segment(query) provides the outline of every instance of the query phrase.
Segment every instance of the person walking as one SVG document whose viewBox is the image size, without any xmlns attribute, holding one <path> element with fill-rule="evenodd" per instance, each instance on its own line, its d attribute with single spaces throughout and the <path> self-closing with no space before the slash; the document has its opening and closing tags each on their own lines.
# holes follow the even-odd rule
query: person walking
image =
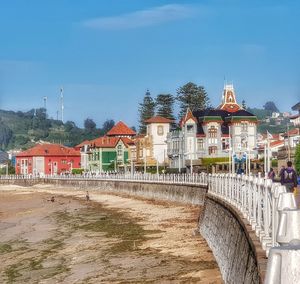
<svg viewBox="0 0 300 284">
<path fill-rule="evenodd" d="M 270 170 L 268 174 L 268 179 L 271 179 L 273 182 L 275 177 L 275 173 L 273 169 L 273 168 L 270 168 Z"/>
<path fill-rule="evenodd" d="M 292 166 L 292 162 L 290 161 L 287 162 L 287 166 L 285 169 L 280 172 L 281 184 L 286 186 L 287 192 L 293 192 L 296 187 L 297 189 L 297 175 L 295 171 Z"/>
<path fill-rule="evenodd" d="M 90 192 L 86 191 L 86 201 L 90 201 L 89 193 Z"/>
</svg>

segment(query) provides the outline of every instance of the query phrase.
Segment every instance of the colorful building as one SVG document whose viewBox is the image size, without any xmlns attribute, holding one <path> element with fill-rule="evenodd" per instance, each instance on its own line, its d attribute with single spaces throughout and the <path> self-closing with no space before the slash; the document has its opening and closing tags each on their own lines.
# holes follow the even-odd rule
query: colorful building
<svg viewBox="0 0 300 284">
<path fill-rule="evenodd" d="M 25 151 L 21 152 L 16 155 L 16 161 L 15 170 L 16 174 L 59 174 L 69 172 L 71 172 L 73 168 L 81 168 L 80 157 L 80 152 L 72 148 L 66 147 L 62 145 L 56 144 L 39 144 Z"/>
<path fill-rule="evenodd" d="M 182 119 L 180 125 L 181 129 L 178 131 L 170 132 L 167 138 L 168 146 L 168 155 L 170 162 L 170 168 L 172 168 L 180 170 L 187 167 L 191 170 L 193 166 L 195 167 L 203 165 L 203 159 L 208 158 L 214 158 L 225 161 L 227 158 L 227 165 L 229 159 L 242 160 L 245 156 L 249 160 L 254 157 L 256 153 L 257 119 L 254 115 L 248 112 L 237 104 L 235 93 L 233 85 L 225 85 L 222 97 L 222 102 L 218 108 L 192 111 L 188 109 L 186 115 Z"/>
<path fill-rule="evenodd" d="M 75 147 L 76 149 L 80 149 L 81 156 L 81 160 L 82 168 L 89 171 L 101 172 L 104 171 L 121 171 L 119 170 L 126 171 L 132 166 L 132 156 L 135 151 L 135 147 L 134 142 L 132 138 L 137 134 L 124 123 L 120 121 L 110 130 L 106 134 L 105 136 L 97 138 L 93 140 L 83 142 Z"/>
</svg>

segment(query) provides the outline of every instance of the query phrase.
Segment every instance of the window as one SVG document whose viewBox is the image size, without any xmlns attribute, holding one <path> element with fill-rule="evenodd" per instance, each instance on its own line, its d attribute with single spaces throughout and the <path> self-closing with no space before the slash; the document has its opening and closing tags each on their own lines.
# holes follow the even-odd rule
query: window
<svg viewBox="0 0 300 284">
<path fill-rule="evenodd" d="M 229 148 L 229 143 L 228 139 L 222 139 L 222 150 L 230 149 Z"/>
<path fill-rule="evenodd" d="M 209 150 L 209 155 L 213 155 L 217 153 L 217 147 L 215 146 L 211 146 L 207 149 Z"/>
<path fill-rule="evenodd" d="M 193 132 L 193 125 L 187 125 L 187 131 L 188 133 Z"/>
<path fill-rule="evenodd" d="M 117 154 L 118 156 L 122 156 L 122 151 L 123 153 L 122 149 L 122 145 L 118 145 L 117 148 Z"/>
<path fill-rule="evenodd" d="M 208 130 L 208 137 L 211 138 L 217 138 L 217 128 L 215 126 L 211 126 Z"/>
<path fill-rule="evenodd" d="M 203 139 L 198 139 L 197 142 L 197 147 L 198 151 L 201 150 L 205 149 L 204 148 L 204 143 Z"/>
<path fill-rule="evenodd" d="M 157 135 L 162 136 L 164 133 L 163 125 L 162 127 L 160 124 L 157 128 Z"/>
<path fill-rule="evenodd" d="M 246 122 L 242 122 L 241 125 L 241 131 L 245 132 L 248 131 L 248 124 Z"/>
</svg>

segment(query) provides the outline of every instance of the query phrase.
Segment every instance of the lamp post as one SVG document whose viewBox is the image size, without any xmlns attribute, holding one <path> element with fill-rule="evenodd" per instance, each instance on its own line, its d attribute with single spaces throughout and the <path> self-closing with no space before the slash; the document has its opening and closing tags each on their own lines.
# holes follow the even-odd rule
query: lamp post
<svg viewBox="0 0 300 284">
<path fill-rule="evenodd" d="M 70 165 L 69 172 L 70 170 L 70 174 L 72 174 L 73 166 L 73 162 L 71 161 L 67 163 Z"/>
</svg>

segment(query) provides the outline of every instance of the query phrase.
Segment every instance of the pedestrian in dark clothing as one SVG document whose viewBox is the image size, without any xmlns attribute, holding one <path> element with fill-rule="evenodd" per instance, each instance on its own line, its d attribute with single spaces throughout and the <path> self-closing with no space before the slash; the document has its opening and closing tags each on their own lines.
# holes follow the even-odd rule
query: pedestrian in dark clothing
<svg viewBox="0 0 300 284">
<path fill-rule="evenodd" d="M 295 187 L 296 189 L 297 187 L 297 175 L 295 171 L 292 166 L 292 162 L 290 161 L 287 162 L 287 166 L 285 169 L 280 172 L 281 184 L 286 186 L 287 192 L 293 192 Z"/>
<path fill-rule="evenodd" d="M 89 193 L 87 190 L 86 195 L 86 201 L 89 201 L 90 200 Z"/>
<path fill-rule="evenodd" d="M 275 177 L 275 173 L 273 169 L 273 168 L 270 168 L 270 170 L 268 174 L 268 179 L 271 179 L 273 182 Z"/>
</svg>

